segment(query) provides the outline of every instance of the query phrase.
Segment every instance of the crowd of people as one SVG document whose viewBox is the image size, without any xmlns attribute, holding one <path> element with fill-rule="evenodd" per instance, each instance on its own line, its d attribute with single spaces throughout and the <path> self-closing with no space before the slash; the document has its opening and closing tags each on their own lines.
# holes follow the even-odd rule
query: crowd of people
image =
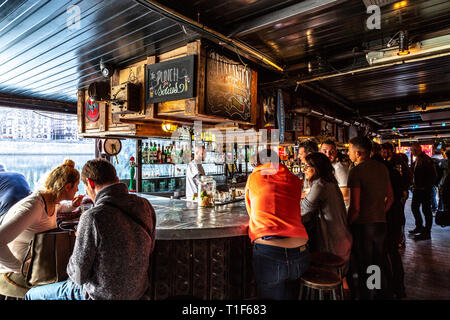
<svg viewBox="0 0 450 320">
<path fill-rule="evenodd" d="M 308 140 L 299 146 L 299 158 L 302 164 L 303 177 L 298 178 L 280 163 L 280 170 L 275 171 L 270 163 L 254 163 L 258 167 L 249 177 L 246 188 L 247 209 L 250 215 L 249 234 L 253 244 L 254 260 L 254 266 L 260 297 L 276 299 L 298 296 L 298 288 L 294 285 L 309 264 L 309 252 L 331 253 L 341 258 L 345 263 L 343 270 L 352 299 L 405 299 L 404 271 L 399 249 L 405 245 L 405 204 L 411 190 L 412 194 L 411 208 L 417 227 L 408 231 L 417 241 L 430 239 L 433 220 L 432 205 L 436 195 L 431 191 L 437 187 L 440 201 L 436 204 L 436 209 L 448 211 L 449 190 L 448 162 L 450 150 L 446 150 L 446 157 L 436 164 L 422 150 L 420 144 L 414 142 L 411 147 L 415 161 L 409 167 L 407 155 L 394 152 L 394 146 L 389 143 L 378 144 L 365 137 L 355 137 L 349 141 L 348 155 L 339 154 L 333 140 L 324 141 L 319 148 L 313 140 Z M 368 288 L 369 266 L 378 266 L 381 278 L 379 287 Z M 293 243 L 299 246 L 292 247 L 291 240 L 301 238 Z M 420 206 L 425 217 L 425 226 L 420 211 Z M 265 254 L 263 250 L 272 251 L 273 255 Z"/>
<path fill-rule="evenodd" d="M 438 193 L 435 210 L 448 211 L 450 198 L 450 180 L 448 165 L 450 149 L 446 151 L 445 158 L 436 161 L 425 154 L 417 142 L 410 146 L 415 160 L 410 167 L 406 156 L 395 152 L 392 143 L 376 144 L 366 137 L 355 137 L 349 141 L 348 155 L 340 155 L 333 140 L 324 141 L 320 147 L 311 140 L 299 146 L 299 158 L 302 163 L 303 178 L 299 178 L 280 162 L 277 153 L 269 149 L 262 150 L 255 159 L 254 170 L 248 178 L 245 190 L 245 202 L 249 217 L 248 235 L 253 246 L 253 266 L 259 298 L 281 300 L 298 298 L 300 287 L 299 279 L 310 267 L 310 253 L 319 252 L 331 253 L 344 261 L 343 274 L 353 299 L 400 299 L 405 298 L 404 271 L 399 248 L 405 245 L 405 204 L 411 190 L 412 194 L 411 208 L 416 224 L 415 229 L 407 231 L 418 241 L 430 239 L 433 220 L 432 206 Z M 119 182 L 114 166 L 105 159 L 93 159 L 84 165 L 80 174 L 72 160 L 67 160 L 49 173 L 43 188 L 32 192 L 23 175 L 8 171 L 0 165 L 0 295 L 50 300 L 121 299 L 139 299 L 144 296 L 149 284 L 148 272 L 151 254 L 154 250 L 156 218 L 154 209 L 148 200 L 128 192 L 127 186 Z M 21 270 L 30 242 L 36 234 L 56 228 L 58 212 L 73 212 L 85 199 L 92 199 L 94 206 L 80 215 L 74 249 L 67 266 L 68 280 L 47 285 L 32 287 L 28 285 Z M 373 289 L 367 287 L 368 267 L 376 265 L 381 272 L 380 287 Z M 84 184 L 87 196 L 76 195 L 80 181 Z"/>
</svg>

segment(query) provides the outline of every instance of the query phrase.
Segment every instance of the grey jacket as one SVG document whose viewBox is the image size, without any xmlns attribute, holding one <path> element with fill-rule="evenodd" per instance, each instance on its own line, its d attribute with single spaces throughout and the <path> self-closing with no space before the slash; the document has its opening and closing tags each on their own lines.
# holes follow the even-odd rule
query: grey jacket
<svg viewBox="0 0 450 320">
<path fill-rule="evenodd" d="M 329 252 L 339 256 L 346 261 L 349 261 L 352 243 L 352 236 L 349 230 L 347 220 L 347 214 L 342 194 L 337 184 L 325 181 L 321 178 L 311 181 L 311 188 L 309 193 L 301 202 L 301 211 L 302 219 L 305 223 L 309 220 L 314 220 L 313 227 L 312 238 L 310 242 L 312 246 L 312 251 Z"/>
<path fill-rule="evenodd" d="M 83 286 L 83 292 L 86 299 L 117 300 L 140 299 L 148 288 L 148 279 L 149 257 L 154 247 L 155 239 L 151 239 L 147 232 L 143 228 L 122 212 L 123 211 L 140 219 L 150 230 L 154 232 L 156 221 L 154 210 L 148 200 L 129 193 L 126 185 L 119 183 L 102 188 L 95 198 L 95 206 L 81 215 L 77 231 L 77 235 L 73 253 L 67 267 L 67 272 L 71 280 L 77 284 Z"/>
</svg>

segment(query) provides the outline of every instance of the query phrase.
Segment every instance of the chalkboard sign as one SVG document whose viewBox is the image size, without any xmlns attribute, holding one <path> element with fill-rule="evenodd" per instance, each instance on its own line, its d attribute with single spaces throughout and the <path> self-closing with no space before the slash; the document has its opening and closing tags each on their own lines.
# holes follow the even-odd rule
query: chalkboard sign
<svg viewBox="0 0 450 320">
<path fill-rule="evenodd" d="M 206 85 L 206 98 L 205 109 L 207 114 L 219 116 L 229 119 L 241 121 L 251 121 L 251 98 L 252 70 L 236 62 L 211 51 L 207 55 L 207 66 L 206 70 L 207 74 Z"/>
<path fill-rule="evenodd" d="M 190 98 L 194 96 L 194 77 L 195 55 L 190 55 L 188 56 L 146 66 L 146 100 L 147 104 L 184 99 Z"/>
</svg>

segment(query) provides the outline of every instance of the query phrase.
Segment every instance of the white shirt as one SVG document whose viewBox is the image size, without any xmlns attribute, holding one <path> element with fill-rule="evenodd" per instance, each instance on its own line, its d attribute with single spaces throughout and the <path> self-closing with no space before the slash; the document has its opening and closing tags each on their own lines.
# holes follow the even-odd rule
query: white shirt
<svg viewBox="0 0 450 320">
<path fill-rule="evenodd" d="M 347 187 L 347 184 L 349 169 L 339 161 L 335 161 L 337 162 L 332 163 L 332 165 L 335 171 L 334 174 L 340 188 L 341 187 Z"/>
<path fill-rule="evenodd" d="M 332 163 L 332 165 L 335 171 L 334 174 L 340 188 L 347 188 L 347 184 L 348 178 L 349 168 L 348 168 L 340 162 L 336 161 L 337 162 Z M 349 199 L 345 200 L 344 201 L 347 210 L 348 211 L 350 203 Z"/>
<path fill-rule="evenodd" d="M 186 175 L 186 200 L 192 201 L 193 199 L 193 195 L 198 192 L 198 184 L 196 180 L 198 178 L 202 175 L 206 175 L 205 174 L 203 167 L 200 163 L 195 160 L 192 160 L 188 165 Z"/>
<path fill-rule="evenodd" d="M 56 214 L 50 217 L 46 214 L 44 201 L 39 192 L 35 192 L 18 202 L 6 213 L 0 228 L 0 273 L 16 272 L 20 272 L 23 260 L 27 252 L 29 245 L 35 234 L 56 228 Z"/>
</svg>

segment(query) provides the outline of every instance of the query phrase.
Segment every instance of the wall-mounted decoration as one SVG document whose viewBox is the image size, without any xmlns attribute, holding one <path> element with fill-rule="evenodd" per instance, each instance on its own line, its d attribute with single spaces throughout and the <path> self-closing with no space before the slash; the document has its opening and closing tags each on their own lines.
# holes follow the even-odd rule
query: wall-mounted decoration
<svg viewBox="0 0 450 320">
<path fill-rule="evenodd" d="M 349 140 L 357 136 L 358 136 L 358 130 L 356 126 L 353 125 L 349 127 L 348 136 Z"/>
<path fill-rule="evenodd" d="M 310 136 L 311 134 L 311 122 L 309 117 L 304 117 L 304 132 L 305 136 Z"/>
<path fill-rule="evenodd" d="M 100 114 L 100 110 L 99 105 L 98 103 L 91 100 L 92 99 L 87 99 L 86 104 L 86 108 L 85 113 L 88 120 L 92 122 L 96 122 L 99 118 Z"/>
<path fill-rule="evenodd" d="M 228 119 L 240 121 L 251 121 L 251 104 L 252 70 L 232 60 L 222 56 L 212 51 L 207 53 L 206 74 L 206 89 L 205 112 L 210 115 L 220 116 Z"/>
<path fill-rule="evenodd" d="M 337 132 L 337 141 L 343 143 L 344 141 L 344 128 L 342 127 L 338 127 Z"/>
<path fill-rule="evenodd" d="M 277 96 L 277 121 L 279 132 L 279 138 L 280 143 L 284 143 L 285 131 L 285 111 L 283 98 L 283 94 L 281 89 L 278 89 Z"/>
<path fill-rule="evenodd" d="M 303 116 L 299 116 L 295 118 L 294 117 L 293 127 L 293 131 L 296 131 L 298 134 L 303 135 L 304 133 L 304 121 Z"/>
<path fill-rule="evenodd" d="M 194 95 L 194 87 L 195 55 L 191 55 L 180 58 L 171 60 L 165 62 L 148 65 L 146 67 L 146 102 L 149 104 L 161 102 L 192 98 Z"/>
<path fill-rule="evenodd" d="M 264 127 L 274 127 L 275 125 L 275 110 L 276 112 L 275 98 L 272 94 L 271 96 L 264 97 L 262 101 L 263 105 L 263 115 Z"/>
</svg>

